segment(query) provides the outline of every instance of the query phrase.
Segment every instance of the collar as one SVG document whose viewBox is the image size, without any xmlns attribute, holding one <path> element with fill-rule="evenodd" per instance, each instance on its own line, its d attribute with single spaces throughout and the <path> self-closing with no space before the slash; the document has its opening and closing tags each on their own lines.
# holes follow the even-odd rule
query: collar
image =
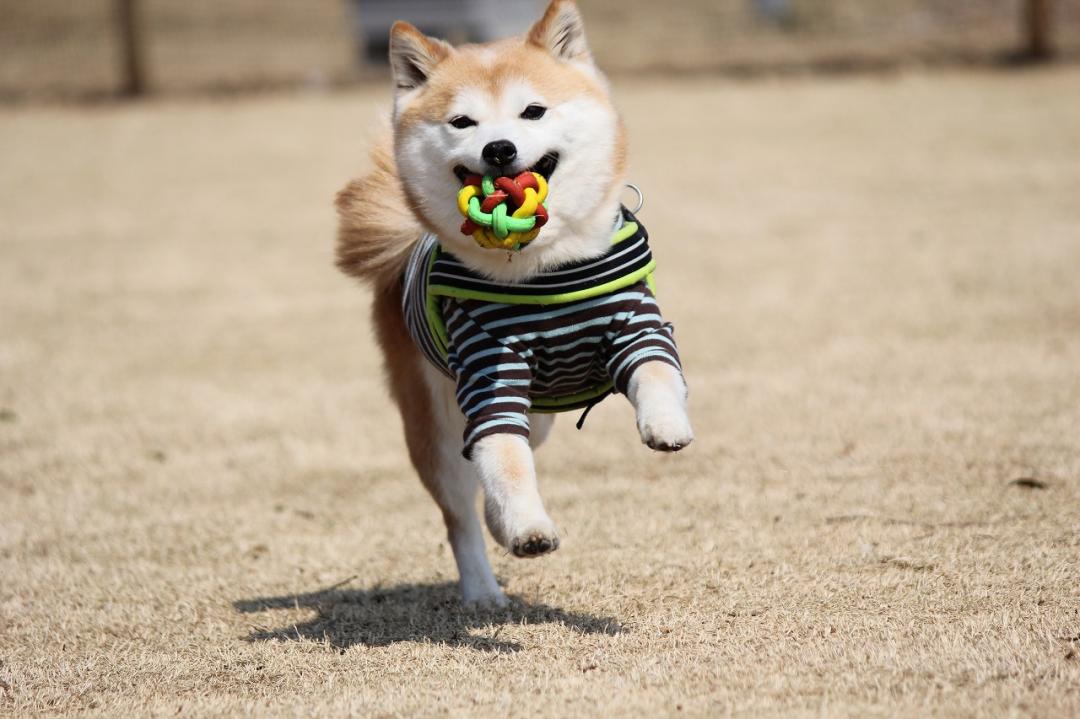
<svg viewBox="0 0 1080 719">
<path fill-rule="evenodd" d="M 627 287 L 643 280 L 650 282 L 655 263 L 648 245 L 648 233 L 630 211 L 623 206 L 617 218 L 610 248 L 603 256 L 548 270 L 519 283 L 505 283 L 486 278 L 472 271 L 453 255 L 435 244 L 429 257 L 428 295 L 511 304 L 562 304 L 604 295 Z"/>
</svg>

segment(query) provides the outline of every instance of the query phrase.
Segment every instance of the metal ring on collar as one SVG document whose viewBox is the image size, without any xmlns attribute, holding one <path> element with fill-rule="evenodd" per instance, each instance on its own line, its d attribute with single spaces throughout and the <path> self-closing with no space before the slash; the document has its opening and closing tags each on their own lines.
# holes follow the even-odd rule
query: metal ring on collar
<svg viewBox="0 0 1080 719">
<path fill-rule="evenodd" d="M 631 212 L 635 214 L 641 210 L 644 204 L 644 197 L 643 193 L 639 187 L 631 183 L 627 183 L 626 187 L 634 191 L 638 198 L 637 204 Z"/>
</svg>

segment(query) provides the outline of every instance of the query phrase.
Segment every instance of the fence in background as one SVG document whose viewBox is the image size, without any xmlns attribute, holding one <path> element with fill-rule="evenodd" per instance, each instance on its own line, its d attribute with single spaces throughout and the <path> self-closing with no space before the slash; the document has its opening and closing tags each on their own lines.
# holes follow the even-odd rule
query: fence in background
<svg viewBox="0 0 1080 719">
<path fill-rule="evenodd" d="M 0 99 L 105 97 L 122 94 L 231 91 L 268 87 L 318 87 L 343 84 L 385 70 L 374 68 L 385 51 L 384 36 L 389 10 L 456 40 L 483 39 L 493 32 L 488 5 L 507 8 L 509 0 L 133 0 L 0 0 Z M 654 0 L 580 0 L 597 60 L 611 72 L 766 72 L 804 68 L 838 70 L 909 63 L 990 62 L 1080 56 L 1080 0 L 706 0 L 659 3 Z M 502 30 L 519 26 L 544 0 L 514 0 L 519 11 Z M 479 14 L 445 12 L 456 1 L 481 9 Z"/>
</svg>

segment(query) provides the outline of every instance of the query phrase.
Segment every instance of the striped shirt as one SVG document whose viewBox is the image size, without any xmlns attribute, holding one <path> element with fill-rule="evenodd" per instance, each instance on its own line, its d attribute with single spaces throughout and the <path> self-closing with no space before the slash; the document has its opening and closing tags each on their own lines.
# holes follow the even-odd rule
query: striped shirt
<svg viewBox="0 0 1080 719">
<path fill-rule="evenodd" d="M 463 454 L 468 458 L 476 441 L 491 434 L 508 433 L 529 437 L 528 413 L 562 411 L 589 406 L 611 392 L 625 392 L 632 372 L 645 361 L 659 360 L 681 369 L 671 325 L 663 320 L 653 293 L 652 272 L 655 266 L 644 229 L 628 210 L 622 209 L 609 252 L 600 257 L 549 271 L 512 284 L 490 280 L 472 271 L 440 247 L 434 235 L 425 235 L 414 249 L 404 273 L 403 311 L 411 337 L 429 360 L 457 384 L 457 400 L 466 420 Z"/>
</svg>

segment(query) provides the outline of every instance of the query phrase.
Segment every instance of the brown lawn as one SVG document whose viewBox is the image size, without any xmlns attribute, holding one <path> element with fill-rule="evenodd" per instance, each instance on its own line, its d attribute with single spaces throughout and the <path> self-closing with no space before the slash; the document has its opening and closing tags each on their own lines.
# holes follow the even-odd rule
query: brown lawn
<svg viewBox="0 0 1080 719">
<path fill-rule="evenodd" d="M 677 714 L 1070 716 L 1080 713 L 1080 92 L 1080 69 L 1054 71 L 737 82 L 625 80 L 616 88 L 632 134 L 633 180 L 645 189 L 663 307 L 676 326 L 689 377 L 697 442 L 672 458 L 642 447 L 621 397 L 598 406 L 580 433 L 565 416 L 539 458 L 542 488 L 564 543 L 550 559 L 520 562 L 493 548 L 497 573 L 515 600 L 510 611 L 470 612 L 457 605 L 454 568 L 438 513 L 407 465 L 397 416 L 382 390 L 363 292 L 332 270 L 333 192 L 363 166 L 385 93 L 0 110 L 0 712 L 15 715 L 379 715 L 596 716 Z"/>
</svg>

